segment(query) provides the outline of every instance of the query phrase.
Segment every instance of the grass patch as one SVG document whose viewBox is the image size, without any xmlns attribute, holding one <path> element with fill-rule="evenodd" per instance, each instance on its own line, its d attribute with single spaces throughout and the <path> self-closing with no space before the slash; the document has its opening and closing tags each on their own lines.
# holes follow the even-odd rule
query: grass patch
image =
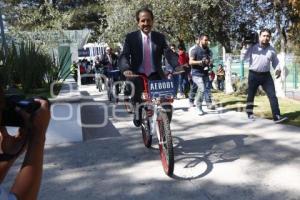
<svg viewBox="0 0 300 200">
<path fill-rule="evenodd" d="M 245 112 L 246 102 L 247 95 L 237 95 L 233 94 L 231 95 L 225 94 L 222 92 L 217 91 L 213 91 L 212 93 L 214 101 L 220 106 L 224 107 L 228 109 L 235 110 L 241 112 Z M 284 98 L 278 98 L 279 102 L 279 106 L 281 111 L 281 114 L 288 117 L 290 119 L 284 123 L 287 124 L 294 125 L 300 127 L 300 101 Z M 254 102 L 254 111 L 255 115 L 260 117 L 263 118 L 272 119 L 272 114 L 270 105 L 267 96 L 256 96 Z"/>
</svg>

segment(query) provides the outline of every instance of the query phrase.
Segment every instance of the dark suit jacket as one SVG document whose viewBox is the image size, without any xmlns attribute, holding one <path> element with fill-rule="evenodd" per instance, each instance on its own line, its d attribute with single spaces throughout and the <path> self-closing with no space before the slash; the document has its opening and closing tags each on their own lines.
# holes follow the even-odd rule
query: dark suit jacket
<svg viewBox="0 0 300 200">
<path fill-rule="evenodd" d="M 100 63 L 101 64 L 104 66 L 108 65 L 109 63 L 108 55 L 106 53 L 102 55 L 100 59 L 101 60 Z M 118 57 L 113 53 L 111 54 L 112 62 L 113 63 L 111 63 L 114 70 L 117 69 L 117 65 Z"/>
<path fill-rule="evenodd" d="M 122 72 L 126 70 L 131 70 L 137 74 L 139 68 L 143 62 L 143 51 L 142 36 L 141 31 L 136 31 L 130 33 L 126 35 L 124 46 L 118 62 L 119 67 Z M 174 69 L 178 65 L 178 61 L 177 57 L 173 54 L 172 50 L 168 47 L 167 43 L 163 34 L 153 31 L 151 33 L 152 57 L 152 59 L 156 73 L 157 71 L 162 78 L 164 78 L 164 74 L 162 68 L 162 56 L 164 55 Z"/>
</svg>

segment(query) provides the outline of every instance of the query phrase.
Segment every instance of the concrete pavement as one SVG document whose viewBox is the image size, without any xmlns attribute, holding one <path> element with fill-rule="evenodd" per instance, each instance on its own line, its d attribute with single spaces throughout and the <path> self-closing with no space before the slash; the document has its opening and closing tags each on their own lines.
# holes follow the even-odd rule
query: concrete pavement
<svg viewBox="0 0 300 200">
<path fill-rule="evenodd" d="M 253 122 L 248 120 L 245 114 L 219 108 L 218 111 L 210 112 L 203 116 L 198 116 L 194 109 L 189 109 L 187 100 L 177 100 L 173 103 L 175 109 L 171 126 L 175 151 L 175 164 L 174 177 L 169 177 L 164 174 L 159 156 L 159 152 L 156 139 L 152 149 L 145 148 L 142 142 L 141 131 L 132 125 L 132 115 L 125 113 L 121 111 L 122 106 L 115 107 L 107 102 L 105 92 L 99 94 L 94 85 L 83 85 L 77 90 L 81 96 L 80 101 L 72 103 L 80 109 L 81 121 L 86 125 L 100 125 L 81 128 L 82 139 L 48 143 L 46 148 L 43 180 L 39 199 L 48 200 L 117 199 L 129 200 L 134 199 L 169 199 L 175 200 L 188 199 L 211 200 L 255 200 L 259 199 L 282 200 L 300 199 L 300 128 L 288 125 L 274 124 L 273 121 L 260 118 Z M 71 121 L 64 128 L 62 122 L 58 131 L 70 134 Z M 13 174 L 19 168 L 15 167 L 9 174 L 8 183 L 13 180 Z M 54 129 L 49 126 L 50 136 L 55 141 Z M 78 121 L 78 116 L 72 122 Z"/>
</svg>

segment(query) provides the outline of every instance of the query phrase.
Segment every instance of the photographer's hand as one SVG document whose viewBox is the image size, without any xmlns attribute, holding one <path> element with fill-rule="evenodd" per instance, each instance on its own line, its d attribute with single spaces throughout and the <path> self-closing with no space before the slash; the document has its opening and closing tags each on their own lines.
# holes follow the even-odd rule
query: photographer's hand
<svg viewBox="0 0 300 200">
<path fill-rule="evenodd" d="M 39 134 L 34 138 L 38 137 L 42 137 L 40 138 L 45 139 L 46 130 L 47 130 L 49 123 L 51 115 L 50 114 L 50 106 L 48 102 L 48 101 L 40 99 L 35 99 L 35 101 L 40 103 L 40 108 L 33 114 L 32 119 L 32 134 L 34 135 Z"/>
<path fill-rule="evenodd" d="M 20 154 L 24 147 L 24 145 L 23 145 L 26 139 L 26 130 L 20 128 L 18 132 L 15 136 L 10 135 L 7 131 L 6 127 L 0 127 L 0 135 L 1 147 L 2 153 L 18 156 L 18 155 L 15 154 Z"/>
<path fill-rule="evenodd" d="M 26 136 L 27 135 L 26 130 L 22 129 L 19 129 L 18 133 L 14 136 L 10 135 L 5 127 L 0 127 L 0 145 L 2 156 L 6 155 L 7 159 L 0 162 L 0 182 L 2 182 L 6 175 L 9 169 L 14 162 L 24 151 L 27 143 Z"/>
<path fill-rule="evenodd" d="M 19 199 L 26 200 L 36 200 L 38 195 L 42 175 L 45 138 L 46 131 L 50 120 L 50 112 L 49 105 L 48 101 L 39 99 L 35 99 L 35 101 L 39 102 L 41 106 L 31 117 L 24 111 L 20 111 L 24 119 L 28 129 L 28 145 L 24 160 L 21 168 L 19 172 L 11 189 L 11 192 L 15 194 Z"/>
</svg>

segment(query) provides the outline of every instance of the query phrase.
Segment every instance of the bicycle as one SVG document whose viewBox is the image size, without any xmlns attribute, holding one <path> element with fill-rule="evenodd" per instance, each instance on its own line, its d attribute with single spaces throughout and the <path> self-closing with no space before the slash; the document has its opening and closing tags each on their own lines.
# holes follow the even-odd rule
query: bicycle
<svg viewBox="0 0 300 200">
<path fill-rule="evenodd" d="M 130 114 L 134 113 L 133 99 L 132 98 L 133 95 L 131 94 L 132 92 L 131 88 L 135 87 L 133 85 L 133 84 L 128 81 L 124 81 L 124 87 L 123 85 L 124 91 L 124 100 L 123 98 L 124 102 L 124 106 L 126 111 Z"/>
<path fill-rule="evenodd" d="M 117 103 L 118 101 L 118 94 L 120 93 L 119 90 L 119 86 L 117 87 L 118 86 L 114 84 L 114 80 L 118 79 L 118 78 L 120 75 L 120 70 L 112 70 L 107 73 L 108 77 L 107 78 L 107 91 L 108 99 L 110 102 Z"/>
<path fill-rule="evenodd" d="M 95 81 L 96 87 L 100 93 L 101 92 L 104 91 L 106 88 L 105 83 L 104 85 L 106 77 L 103 73 L 102 73 L 100 69 L 96 69 L 95 74 Z"/>
<path fill-rule="evenodd" d="M 157 84 L 161 81 L 161 84 L 168 84 L 173 86 L 173 82 L 170 80 L 158 80 L 152 81 L 148 80 L 147 76 L 143 74 L 137 75 L 128 75 L 127 77 L 137 77 L 142 78 L 143 82 L 143 87 L 142 100 L 143 102 L 138 109 L 138 114 L 141 118 L 141 126 L 142 134 L 144 145 L 148 148 L 150 148 L 152 144 L 152 136 L 156 134 L 159 142 L 160 157 L 164 171 L 168 176 L 172 176 L 174 169 L 174 155 L 173 144 L 170 126 L 170 117 L 167 113 L 167 110 L 163 107 L 165 103 L 170 104 L 173 102 L 174 91 L 173 94 L 166 97 L 160 91 L 155 94 L 151 91 L 151 84 Z"/>
</svg>

